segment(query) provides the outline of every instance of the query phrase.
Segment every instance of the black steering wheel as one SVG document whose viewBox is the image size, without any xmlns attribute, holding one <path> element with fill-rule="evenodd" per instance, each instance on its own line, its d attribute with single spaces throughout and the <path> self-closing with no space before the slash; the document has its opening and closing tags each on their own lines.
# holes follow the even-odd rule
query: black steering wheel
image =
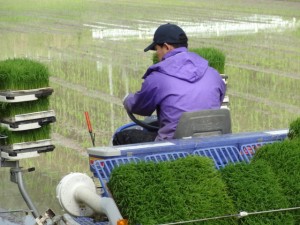
<svg viewBox="0 0 300 225">
<path fill-rule="evenodd" d="M 156 119 L 152 118 L 149 117 L 148 122 L 146 118 L 144 121 L 140 120 L 137 119 L 133 114 L 134 113 L 132 113 L 127 110 L 127 113 L 129 117 L 133 122 L 142 127 L 150 131 L 158 131 L 159 129 L 159 127 L 151 124 L 156 123 L 157 123 L 157 116 Z"/>
</svg>

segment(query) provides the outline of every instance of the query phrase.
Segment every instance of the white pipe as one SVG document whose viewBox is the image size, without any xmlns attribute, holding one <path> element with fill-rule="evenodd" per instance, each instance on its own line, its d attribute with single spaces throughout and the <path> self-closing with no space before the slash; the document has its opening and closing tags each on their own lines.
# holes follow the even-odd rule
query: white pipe
<svg viewBox="0 0 300 225">
<path fill-rule="evenodd" d="M 91 189 L 83 185 L 79 185 L 81 186 L 76 187 L 74 194 L 76 201 L 83 203 L 88 206 L 97 213 L 104 214 L 107 216 L 111 225 L 117 225 L 117 221 L 121 219 L 123 219 L 113 199 L 111 198 L 105 197 L 101 197 L 95 193 L 90 190 Z"/>
<path fill-rule="evenodd" d="M 61 180 L 56 189 L 57 197 L 62 208 L 71 215 L 76 216 L 91 216 L 95 213 L 105 215 L 108 217 L 110 225 L 117 225 L 118 220 L 123 219 L 113 199 L 99 196 L 96 191 L 95 185 L 92 179 L 88 175 L 81 173 L 72 173 L 67 175 Z"/>
</svg>

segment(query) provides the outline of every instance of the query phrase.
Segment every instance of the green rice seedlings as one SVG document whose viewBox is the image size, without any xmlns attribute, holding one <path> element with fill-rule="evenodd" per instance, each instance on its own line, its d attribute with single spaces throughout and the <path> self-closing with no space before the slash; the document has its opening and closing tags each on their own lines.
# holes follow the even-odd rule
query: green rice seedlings
<svg viewBox="0 0 300 225">
<path fill-rule="evenodd" d="M 44 88 L 49 86 L 49 73 L 47 67 L 40 63 L 39 62 L 24 58 L 18 58 L 14 59 L 8 59 L 0 62 L 0 91 L 11 91 L 26 90 Z M 49 107 L 49 97 L 42 97 L 36 100 L 23 102 L 0 102 L 0 119 L 10 119 L 17 115 L 32 113 L 36 112 L 47 111 Z M 3 145 L 11 145 L 16 143 L 31 142 L 50 138 L 50 126 L 46 125 L 34 130 L 20 131 L 11 131 L 4 126 L 0 126 L 0 134 L 7 136 Z"/>
<path fill-rule="evenodd" d="M 195 49 L 190 49 L 191 52 L 194 52 L 208 61 L 209 65 L 210 66 L 216 69 L 220 74 L 224 74 L 225 68 L 225 55 L 221 50 L 214 48 L 193 48 Z"/>
<path fill-rule="evenodd" d="M 129 224 L 138 224 L 149 225 L 200 219 L 233 214 L 235 210 L 230 198 L 228 197 L 225 185 L 221 178 L 220 174 L 214 167 L 212 160 L 206 157 L 192 156 L 172 161 L 166 161 L 158 163 L 150 162 L 143 162 L 136 164 L 126 164 L 114 169 L 112 172 L 108 186 L 124 218 L 129 219 Z M 227 218 L 225 219 L 204 221 L 200 224 L 210 225 L 215 224 L 225 225 L 226 224 L 236 224 L 236 218 Z M 188 223 L 191 224 L 199 224 L 199 222 Z"/>
<path fill-rule="evenodd" d="M 256 212 L 290 207 L 289 204 L 283 193 L 282 187 L 280 185 L 275 174 L 270 167 L 263 161 L 248 164 L 246 163 L 235 164 L 228 165 L 220 170 L 222 176 L 228 187 L 228 193 L 233 200 L 237 211 Z M 250 215 L 239 219 L 239 224 L 260 225 L 290 225 L 295 224 L 295 222 L 291 212 L 278 212 Z"/>
<path fill-rule="evenodd" d="M 11 131 L 9 130 L 5 127 L 0 125 L 0 134 L 1 134 L 8 137 L 5 139 L 0 139 L 0 145 L 12 145 L 18 143 L 30 142 L 34 142 L 36 141 L 50 139 L 51 128 L 49 124 L 38 129 L 28 130 L 19 132 L 17 131 Z"/>
<path fill-rule="evenodd" d="M 0 118 L 7 118 L 12 117 L 16 115 L 31 113 L 36 112 L 45 111 L 49 110 L 49 97 L 42 97 L 37 100 L 33 101 L 24 102 L 10 103 L 4 102 L 0 102 Z"/>
<path fill-rule="evenodd" d="M 41 88 L 47 86 L 49 82 L 48 77 L 49 76 L 47 68 L 43 65 L 37 62 L 27 59 L 9 59 L 4 61 L 0 61 L 0 89 L 4 91 L 18 90 L 31 89 Z M 0 102 L 0 119 L 8 119 L 13 117 L 17 115 L 43 111 L 47 111 L 49 107 L 49 101 L 48 97 L 42 97 L 38 99 L 33 101 L 19 102 Z"/>
<path fill-rule="evenodd" d="M 282 142 L 274 142 L 276 143 L 266 145 L 260 148 L 254 156 L 251 163 L 258 163 L 262 160 L 271 166 L 276 175 L 285 195 L 289 202 L 289 207 L 299 207 L 300 199 L 300 184 L 299 186 L 300 175 L 300 139 L 298 138 L 291 140 L 286 140 Z M 296 224 L 300 224 L 300 210 L 294 211 L 293 212 L 296 216 Z"/>
<path fill-rule="evenodd" d="M 289 139 L 300 138 L 300 117 L 296 119 L 297 120 L 292 121 L 289 127 L 288 137 Z"/>
<path fill-rule="evenodd" d="M 49 87 L 49 72 L 46 66 L 36 61 L 24 58 L 17 58 L 15 59 L 8 59 L 0 62 L 0 90 L 22 90 L 35 89 L 43 87 Z"/>
</svg>

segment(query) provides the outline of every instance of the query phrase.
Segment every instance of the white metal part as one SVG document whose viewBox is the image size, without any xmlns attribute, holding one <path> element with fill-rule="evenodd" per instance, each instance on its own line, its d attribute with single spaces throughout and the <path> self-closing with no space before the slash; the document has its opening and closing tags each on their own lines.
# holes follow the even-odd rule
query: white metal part
<svg viewBox="0 0 300 225">
<path fill-rule="evenodd" d="M 94 214 L 102 214 L 107 216 L 111 225 L 115 225 L 122 217 L 113 199 L 111 198 L 103 198 L 96 193 L 96 189 L 93 181 L 90 177 L 85 174 L 79 173 L 72 173 L 67 175 L 61 180 L 56 189 L 56 195 L 58 199 L 61 206 L 70 214 L 74 216 L 91 216 Z"/>
<path fill-rule="evenodd" d="M 79 173 L 72 173 L 67 175 L 61 180 L 56 189 L 56 195 L 58 199 L 61 206 L 70 214 L 76 216 L 89 216 L 93 215 L 93 211 L 92 209 L 88 207 L 84 207 L 78 203 L 75 197 L 75 194 L 78 187 L 86 186 L 90 191 L 96 193 L 96 189 L 92 179 L 85 174 Z"/>
<path fill-rule="evenodd" d="M 43 147 L 52 145 L 52 143 L 51 139 L 47 139 L 43 140 L 40 140 L 32 142 L 27 142 L 17 143 L 7 146 L 3 146 L 1 147 L 5 150 L 13 150 L 11 151 L 17 150 L 21 150 L 31 148 Z"/>
<path fill-rule="evenodd" d="M 224 83 L 227 84 L 227 77 L 228 79 L 227 75 L 223 74 L 220 74 Z"/>
<path fill-rule="evenodd" d="M 113 199 L 108 197 L 102 197 L 93 192 L 90 192 L 87 187 L 82 186 L 79 188 L 77 188 L 75 195 L 76 200 L 83 203 L 87 205 L 95 211 L 95 213 L 99 214 L 103 214 L 107 216 L 111 225 L 116 225 L 118 221 L 118 220 L 122 219 L 122 217 Z"/>
<path fill-rule="evenodd" d="M 229 101 L 229 96 L 226 95 L 223 100 L 223 103 L 227 103 L 228 105 Z"/>
<path fill-rule="evenodd" d="M 4 96 L 0 95 L 0 102 L 6 102 L 11 103 L 20 102 L 33 101 L 39 99 L 34 95 L 36 94 L 30 94 L 32 95 L 16 96 L 15 95 L 14 99 L 8 99 Z"/>
<path fill-rule="evenodd" d="M 45 87 L 45 88 L 32 89 L 24 90 L 17 90 L 9 91 L 11 90 L 4 91 L 0 91 L 0 102 L 10 102 L 8 103 L 20 102 L 33 101 L 38 99 L 37 95 L 38 96 L 47 96 L 53 93 L 53 89 L 49 87 Z"/>
<path fill-rule="evenodd" d="M 9 130 L 12 131 L 22 131 L 36 129 L 40 128 L 42 126 L 38 123 L 40 122 L 35 122 L 33 123 L 19 124 L 17 128 L 11 128 L 9 124 L 1 123 L 0 124 L 1 126 L 5 127 Z"/>
<path fill-rule="evenodd" d="M 33 120 L 45 118 L 50 117 L 54 117 L 55 115 L 55 114 L 54 110 L 51 110 L 47 111 L 43 111 L 30 113 L 24 114 L 15 115 L 15 116 L 5 119 L 10 122 L 19 122 Z"/>
<path fill-rule="evenodd" d="M 15 156 L 10 156 L 9 153 L 5 152 L 2 151 L 1 154 L 1 158 L 3 158 L 7 160 L 8 161 L 17 161 L 23 159 L 31 158 L 40 156 L 41 155 L 37 152 L 36 151 L 32 152 L 27 152 L 19 153 Z"/>
</svg>

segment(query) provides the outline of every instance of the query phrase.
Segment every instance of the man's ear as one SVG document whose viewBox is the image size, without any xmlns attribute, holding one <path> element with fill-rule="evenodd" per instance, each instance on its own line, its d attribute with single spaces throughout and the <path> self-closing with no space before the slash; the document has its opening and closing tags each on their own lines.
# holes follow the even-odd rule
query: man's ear
<svg viewBox="0 0 300 225">
<path fill-rule="evenodd" d="M 165 43 L 164 44 L 165 48 L 166 46 L 167 51 L 173 50 L 174 48 L 175 47 L 169 44 Z"/>
</svg>

